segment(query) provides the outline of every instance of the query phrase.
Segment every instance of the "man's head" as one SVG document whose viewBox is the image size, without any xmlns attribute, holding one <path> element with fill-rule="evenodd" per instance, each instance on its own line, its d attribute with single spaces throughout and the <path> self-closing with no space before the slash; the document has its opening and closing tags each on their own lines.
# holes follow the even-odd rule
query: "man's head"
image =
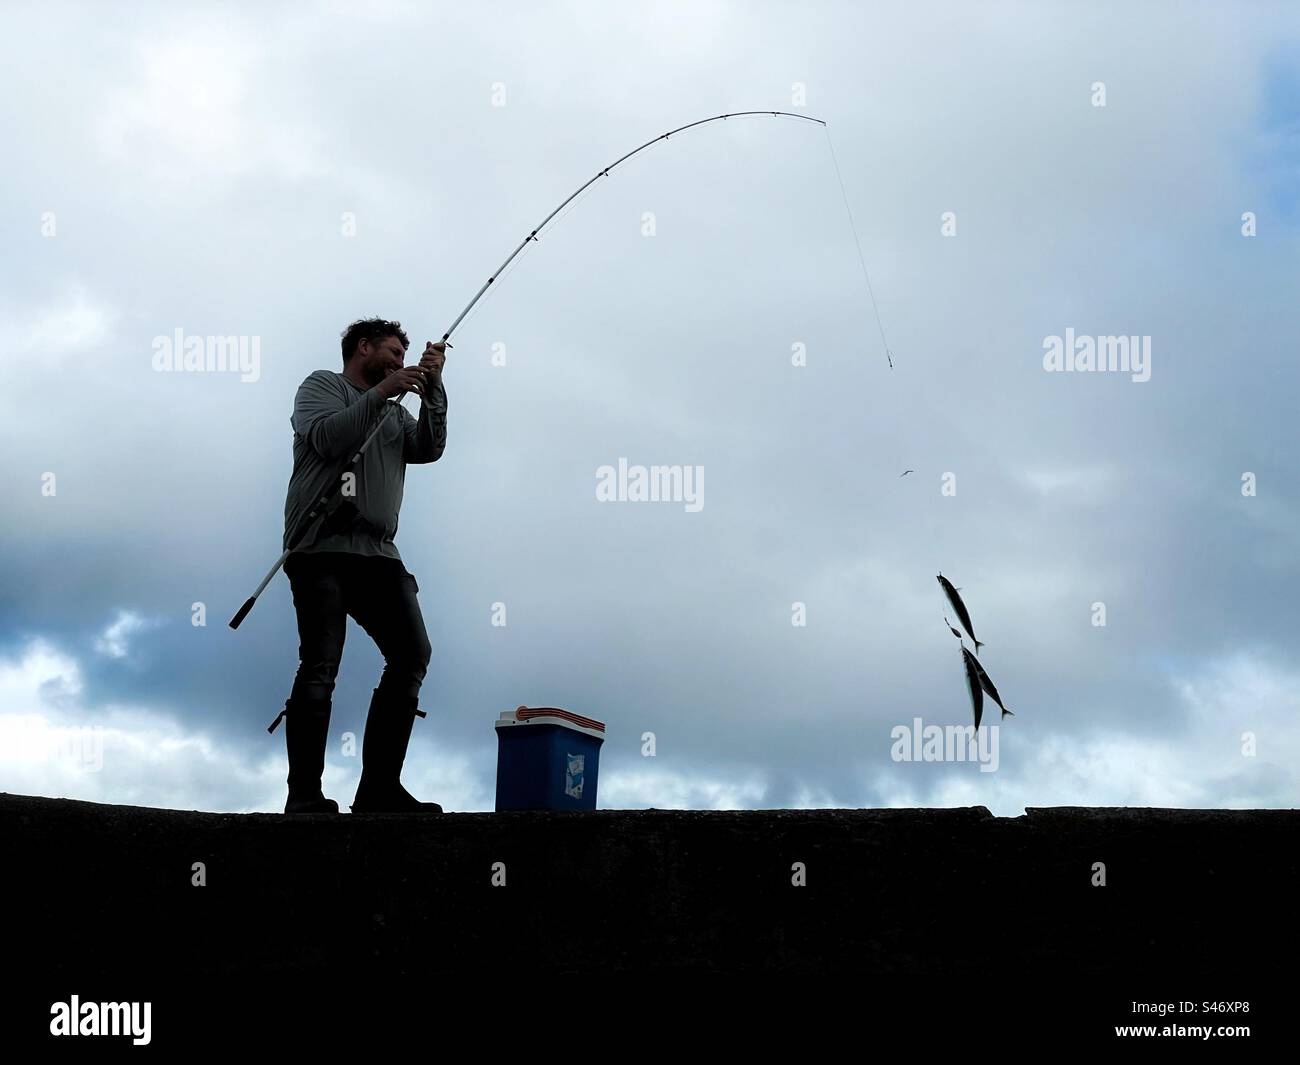
<svg viewBox="0 0 1300 1065">
<path fill-rule="evenodd" d="M 368 385 L 377 384 L 393 371 L 402 368 L 409 341 L 399 322 L 375 318 L 355 321 L 343 332 L 341 346 L 345 373 L 362 380 Z"/>
</svg>

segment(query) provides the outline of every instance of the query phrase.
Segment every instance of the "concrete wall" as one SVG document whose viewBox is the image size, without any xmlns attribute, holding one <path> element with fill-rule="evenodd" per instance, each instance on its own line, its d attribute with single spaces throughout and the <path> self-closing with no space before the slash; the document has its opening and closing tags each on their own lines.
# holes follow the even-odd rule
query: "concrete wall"
<svg viewBox="0 0 1300 1065">
<path fill-rule="evenodd" d="M 0 794 L 0 839 L 7 868 L 7 911 L 23 914 L 17 947 L 47 971 L 85 978 L 134 971 L 198 976 L 377 972 L 383 974 L 671 971 L 983 975 L 992 969 L 1079 974 L 1175 970 L 1186 975 L 1254 971 L 1261 951 L 1289 961 L 1296 954 L 1297 922 L 1272 918 L 1261 943 L 1260 915 L 1295 913 L 1299 812 L 1038 808 L 1019 818 L 993 818 L 986 809 L 678 811 L 283 817 L 185 812 Z M 493 863 L 504 863 L 505 887 L 492 886 Z M 806 887 L 792 886 L 795 862 L 805 865 Z M 1105 863 L 1106 887 L 1092 886 L 1096 862 Z M 205 866 L 206 887 L 192 886 L 195 862 Z"/>
</svg>

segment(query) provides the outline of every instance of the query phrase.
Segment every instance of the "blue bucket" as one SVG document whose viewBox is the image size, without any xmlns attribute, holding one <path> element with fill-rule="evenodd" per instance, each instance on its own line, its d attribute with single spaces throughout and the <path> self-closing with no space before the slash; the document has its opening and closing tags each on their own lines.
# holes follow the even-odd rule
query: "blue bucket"
<svg viewBox="0 0 1300 1065">
<path fill-rule="evenodd" d="M 600 748 L 604 739 L 604 723 L 562 709 L 550 707 L 530 708 L 521 705 L 516 710 L 501 713 L 495 725 L 498 742 L 496 810 L 595 810 Z"/>
</svg>

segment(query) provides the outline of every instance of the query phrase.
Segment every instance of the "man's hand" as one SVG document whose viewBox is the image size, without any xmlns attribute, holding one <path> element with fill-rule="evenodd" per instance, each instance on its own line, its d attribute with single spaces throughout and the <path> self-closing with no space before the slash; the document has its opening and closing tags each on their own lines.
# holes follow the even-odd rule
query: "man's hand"
<svg viewBox="0 0 1300 1065">
<path fill-rule="evenodd" d="M 419 363 L 420 369 L 429 373 L 435 378 L 440 377 L 446 358 L 445 351 L 447 345 L 443 341 L 435 345 L 432 341 L 426 341 L 426 346 Z"/>
<path fill-rule="evenodd" d="M 389 374 L 378 384 L 374 386 L 375 390 L 387 400 L 408 392 L 413 392 L 423 397 L 427 383 L 426 371 L 419 367 L 404 367 Z"/>
</svg>

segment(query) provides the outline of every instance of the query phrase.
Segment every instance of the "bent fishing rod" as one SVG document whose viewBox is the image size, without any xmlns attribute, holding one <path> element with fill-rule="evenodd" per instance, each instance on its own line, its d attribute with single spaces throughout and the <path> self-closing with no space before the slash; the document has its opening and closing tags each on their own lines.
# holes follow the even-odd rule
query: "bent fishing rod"
<svg viewBox="0 0 1300 1065">
<path fill-rule="evenodd" d="M 810 116 L 780 111 L 746 111 L 719 115 L 693 122 L 669 131 L 646 142 L 600 170 L 568 197 L 529 232 L 501 265 L 484 283 L 442 336 L 442 343 L 451 348 L 446 342 L 473 308 L 516 258 L 560 212 L 592 185 L 622 163 L 655 144 L 693 127 L 731 118 L 759 115 L 782 116 L 813 122 L 826 128 L 826 121 Z M 301 524 L 301 531 L 292 540 L 250 598 L 243 605 L 228 624 L 236 630 L 252 609 L 260 595 L 286 561 L 291 552 L 326 520 L 329 506 L 342 489 L 347 473 L 355 469 L 393 409 L 401 405 L 404 395 L 392 399 L 374 428 L 345 466 L 327 485 L 333 483 L 333 490 L 324 490 Z"/>
</svg>

